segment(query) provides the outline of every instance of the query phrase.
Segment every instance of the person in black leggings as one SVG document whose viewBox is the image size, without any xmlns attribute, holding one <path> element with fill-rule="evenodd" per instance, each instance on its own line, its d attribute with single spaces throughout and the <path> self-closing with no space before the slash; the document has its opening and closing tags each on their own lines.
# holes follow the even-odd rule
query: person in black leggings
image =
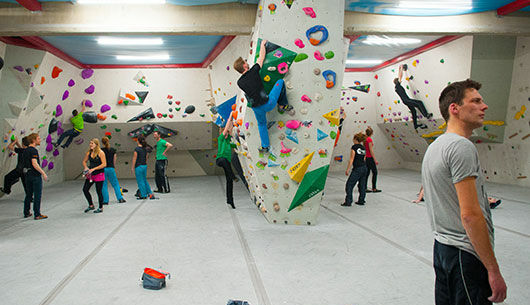
<svg viewBox="0 0 530 305">
<path fill-rule="evenodd" d="M 368 171 L 366 176 L 366 180 L 365 185 L 367 186 L 368 177 L 372 171 L 372 189 L 367 189 L 366 192 L 369 193 L 377 193 L 382 191 L 376 188 L 377 178 L 377 173 L 378 175 L 377 169 L 378 161 L 377 163 L 374 153 L 373 146 L 373 141 L 371 137 L 373 133 L 373 129 L 369 126 L 366 130 L 366 139 L 364 144 L 366 151 L 366 164 Z"/>
<path fill-rule="evenodd" d="M 221 129 L 221 132 L 218 138 L 218 150 L 216 160 L 216 165 L 223 168 L 225 173 L 226 183 L 226 188 L 227 204 L 231 206 L 234 210 L 235 208 L 233 197 L 233 181 L 235 177 L 230 163 L 232 154 L 231 151 L 232 147 L 230 142 L 231 138 L 231 133 L 233 125 L 232 118 L 231 116 L 226 124 L 226 127 Z"/>
<path fill-rule="evenodd" d="M 105 179 L 104 170 L 106 166 L 106 160 L 105 153 L 101 150 L 99 140 L 96 137 L 89 142 L 89 148 L 82 162 L 84 169 L 83 173 L 86 179 L 83 188 L 83 192 L 88 202 L 89 206 L 83 211 L 86 213 L 94 209 L 94 213 L 99 213 L 103 212 L 103 203 L 104 201 L 102 192 L 103 184 Z M 99 203 L 99 208 L 95 209 L 90 192 L 90 188 L 95 184 Z"/>
<path fill-rule="evenodd" d="M 399 96 L 404 104 L 408 107 L 411 112 L 413 119 L 414 128 L 417 129 L 418 127 L 422 129 L 426 129 L 428 125 L 422 124 L 417 124 L 417 113 L 415 108 L 418 108 L 424 117 L 430 119 L 433 115 L 432 113 L 428 113 L 422 101 L 413 99 L 410 99 L 406 93 L 404 88 L 402 87 L 400 83 L 402 79 L 403 74 L 403 70 L 406 70 L 406 65 L 400 65 L 399 70 L 399 77 L 394 79 L 395 91 Z"/>
<path fill-rule="evenodd" d="M 355 134 L 353 140 L 354 144 L 351 148 L 350 160 L 349 160 L 345 174 L 349 176 L 345 188 L 346 194 L 345 201 L 340 205 L 348 207 L 351 206 L 353 199 L 353 189 L 358 182 L 359 197 L 358 201 L 354 203 L 358 205 L 365 205 L 366 185 L 366 178 L 367 168 L 365 162 L 366 153 L 365 148 L 362 144 L 366 140 L 366 135 L 362 133 Z M 351 173 L 349 173 L 350 169 L 353 166 Z"/>
</svg>

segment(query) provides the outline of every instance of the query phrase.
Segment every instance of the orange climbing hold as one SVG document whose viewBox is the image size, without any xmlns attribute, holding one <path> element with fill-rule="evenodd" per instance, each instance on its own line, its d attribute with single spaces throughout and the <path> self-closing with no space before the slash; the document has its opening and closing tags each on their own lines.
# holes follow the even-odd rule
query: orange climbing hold
<svg viewBox="0 0 530 305">
<path fill-rule="evenodd" d="M 41 86 L 45 81 L 45 77 L 41 77 Z"/>
<path fill-rule="evenodd" d="M 136 97 L 128 93 L 125 94 L 126 98 L 127 98 L 133 101 L 137 98 Z"/>
<path fill-rule="evenodd" d="M 55 66 L 52 71 L 52 78 L 54 78 L 54 79 L 58 77 L 59 75 L 63 70 L 59 68 L 56 66 Z"/>
<path fill-rule="evenodd" d="M 106 116 L 101 114 L 97 114 L 97 116 L 98 120 L 102 120 L 100 121 L 106 120 L 107 117 Z"/>
</svg>

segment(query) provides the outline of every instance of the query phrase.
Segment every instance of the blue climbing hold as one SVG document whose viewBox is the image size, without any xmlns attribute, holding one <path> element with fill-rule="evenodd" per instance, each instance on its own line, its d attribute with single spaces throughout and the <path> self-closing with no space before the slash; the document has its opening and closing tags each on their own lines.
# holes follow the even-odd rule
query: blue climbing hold
<svg viewBox="0 0 530 305">
<path fill-rule="evenodd" d="M 320 25 L 315 25 L 307 30 L 306 32 L 306 36 L 310 43 L 315 46 L 319 45 L 326 41 L 328 37 L 328 31 L 324 26 Z M 312 33 L 322 32 L 322 36 L 320 40 L 312 38 L 311 35 Z"/>
<path fill-rule="evenodd" d="M 287 139 L 288 139 L 296 143 L 297 144 L 299 144 L 298 139 L 296 132 L 293 131 L 289 129 L 286 130 L 286 135 Z"/>
<path fill-rule="evenodd" d="M 326 88 L 328 88 L 329 89 L 334 87 L 336 82 L 336 74 L 334 71 L 330 70 L 326 70 L 322 72 L 322 74 L 326 81 Z"/>
<path fill-rule="evenodd" d="M 325 133 L 319 129 L 317 129 L 317 141 L 319 141 L 329 136 L 328 135 L 328 134 Z"/>
</svg>

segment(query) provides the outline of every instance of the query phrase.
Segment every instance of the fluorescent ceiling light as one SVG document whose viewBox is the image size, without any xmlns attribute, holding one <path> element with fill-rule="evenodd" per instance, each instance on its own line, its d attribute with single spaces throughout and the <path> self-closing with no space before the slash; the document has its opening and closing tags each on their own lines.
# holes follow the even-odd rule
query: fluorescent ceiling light
<svg viewBox="0 0 530 305">
<path fill-rule="evenodd" d="M 162 60 L 166 60 L 170 59 L 170 58 L 169 54 L 156 54 L 152 55 L 117 55 L 116 58 L 118 60 L 130 61 L 134 60 L 139 61 Z"/>
<path fill-rule="evenodd" d="M 369 59 L 365 60 L 348 60 L 347 59 L 346 64 L 352 65 L 373 64 L 380 64 L 384 61 L 383 60 L 373 59 Z"/>
<path fill-rule="evenodd" d="M 437 1 L 426 1 L 420 0 L 422 1 L 400 1 L 398 5 L 399 8 L 418 9 L 436 9 L 457 10 L 470 10 L 473 8 L 471 0 L 459 0 Z"/>
<path fill-rule="evenodd" d="M 75 3 L 80 4 L 165 4 L 167 0 L 76 0 Z"/>
<path fill-rule="evenodd" d="M 383 35 L 384 36 L 369 35 L 365 40 L 361 40 L 363 44 L 374 45 L 383 45 L 387 46 L 396 45 L 402 45 L 415 44 L 422 43 L 420 39 L 413 38 L 395 37 L 390 37 Z"/>
<path fill-rule="evenodd" d="M 161 38 L 134 38 L 112 37 L 98 37 L 97 40 L 98 44 L 105 45 L 162 45 L 163 43 L 163 39 Z"/>
</svg>

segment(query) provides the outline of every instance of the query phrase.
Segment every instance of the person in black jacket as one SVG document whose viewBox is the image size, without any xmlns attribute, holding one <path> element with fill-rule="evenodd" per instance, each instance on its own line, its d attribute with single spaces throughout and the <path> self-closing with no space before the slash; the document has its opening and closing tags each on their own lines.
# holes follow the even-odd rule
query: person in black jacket
<svg viewBox="0 0 530 305">
<path fill-rule="evenodd" d="M 348 178 L 345 189 L 346 191 L 346 196 L 345 201 L 341 206 L 351 206 L 352 200 L 353 202 L 352 195 L 353 189 L 358 182 L 359 197 L 357 202 L 354 202 L 358 205 L 365 205 L 366 185 L 367 166 L 365 162 L 366 152 L 365 148 L 362 144 L 366 139 L 366 135 L 362 133 L 355 134 L 353 140 L 354 144 L 351 149 L 350 159 L 345 173 Z M 349 171 L 353 164 L 353 169 L 349 175 Z"/>
<path fill-rule="evenodd" d="M 402 78 L 403 74 L 403 70 L 406 70 L 406 65 L 399 65 L 399 77 L 394 79 L 395 91 L 399 96 L 404 104 L 408 107 L 411 112 L 413 119 L 414 128 L 417 129 L 418 127 L 422 129 L 426 129 L 428 125 L 422 124 L 417 124 L 417 113 L 415 108 L 418 108 L 422 115 L 428 119 L 430 119 L 433 115 L 432 113 L 428 113 L 422 101 L 413 99 L 410 99 L 406 93 L 404 88 L 400 85 Z"/>
<path fill-rule="evenodd" d="M 26 194 L 24 204 L 24 218 L 32 216 L 30 210 L 31 200 L 33 196 L 33 203 L 34 219 L 39 220 L 48 218 L 48 216 L 40 213 L 42 189 L 42 178 L 46 181 L 49 179 L 44 171 L 40 166 L 40 160 L 38 151 L 36 148 L 41 142 L 40 136 L 36 133 L 33 133 L 27 136 L 27 141 L 28 145 L 23 154 L 23 163 L 26 182 Z"/>
<path fill-rule="evenodd" d="M 11 194 L 11 187 L 21 179 L 25 193 L 27 193 L 26 188 L 26 183 L 25 176 L 23 172 L 23 154 L 28 145 L 26 137 L 22 138 L 22 145 L 18 142 L 18 138 L 16 136 L 14 140 L 8 145 L 8 149 L 15 152 L 18 156 L 17 159 L 17 163 L 15 169 L 14 169 L 4 176 L 4 184 L 3 188 L 0 188 L 0 191 L 6 194 Z"/>
</svg>

